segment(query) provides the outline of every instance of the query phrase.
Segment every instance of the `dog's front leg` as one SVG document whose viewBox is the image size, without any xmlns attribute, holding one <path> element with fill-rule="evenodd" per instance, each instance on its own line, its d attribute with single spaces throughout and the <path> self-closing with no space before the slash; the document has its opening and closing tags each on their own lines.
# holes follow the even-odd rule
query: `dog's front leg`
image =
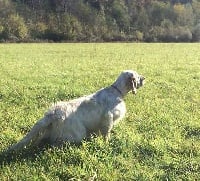
<svg viewBox="0 0 200 181">
<path fill-rule="evenodd" d="M 107 143 L 110 138 L 110 133 L 113 127 L 113 114 L 110 112 L 108 112 L 105 116 L 101 123 L 100 131 L 102 135 L 103 136 L 105 141 L 106 141 Z"/>
</svg>

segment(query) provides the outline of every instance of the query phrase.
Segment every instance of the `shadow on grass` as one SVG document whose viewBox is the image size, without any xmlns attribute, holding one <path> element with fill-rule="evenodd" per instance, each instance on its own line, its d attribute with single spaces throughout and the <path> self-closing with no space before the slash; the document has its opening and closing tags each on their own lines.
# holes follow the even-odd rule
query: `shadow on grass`
<svg viewBox="0 0 200 181">
<path fill-rule="evenodd" d="M 31 147 L 25 148 L 21 150 L 17 151 L 4 151 L 0 153 L 0 168 L 4 166 L 9 165 L 13 163 L 20 162 L 26 160 L 32 161 L 33 162 L 39 157 L 44 155 L 46 151 L 50 150 L 63 149 L 67 149 L 70 147 L 77 147 L 77 148 L 81 146 L 82 144 L 83 143 L 78 144 L 65 142 L 66 143 L 61 144 L 57 146 L 53 146 L 48 144 L 43 145 L 45 146 L 35 147 Z"/>
<path fill-rule="evenodd" d="M 138 160 L 145 162 L 150 162 L 148 161 L 153 159 L 160 158 L 165 154 L 160 150 L 158 149 L 154 146 L 147 143 L 143 143 L 145 144 L 136 144 L 135 147 L 134 153 L 133 151 L 135 157 L 139 159 Z"/>
<path fill-rule="evenodd" d="M 184 128 L 185 134 L 185 138 L 189 139 L 190 138 L 200 139 L 200 127 L 193 127 L 187 126 Z"/>
<path fill-rule="evenodd" d="M 26 159 L 34 161 L 38 155 L 40 155 L 44 153 L 44 151 L 50 146 L 46 146 L 42 148 L 30 148 L 21 150 L 16 152 L 17 151 L 13 151 L 7 152 L 9 151 L 4 151 L 0 153 L 0 167 L 11 164 L 16 162 L 20 162 L 22 160 L 28 160 Z"/>
</svg>

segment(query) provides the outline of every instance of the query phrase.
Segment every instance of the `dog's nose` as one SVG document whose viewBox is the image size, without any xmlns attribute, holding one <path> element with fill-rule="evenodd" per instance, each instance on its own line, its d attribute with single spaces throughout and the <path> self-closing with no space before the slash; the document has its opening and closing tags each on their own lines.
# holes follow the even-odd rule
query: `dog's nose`
<svg viewBox="0 0 200 181">
<path fill-rule="evenodd" d="M 141 76 L 140 81 L 140 85 L 142 86 L 145 82 L 145 77 Z"/>
</svg>

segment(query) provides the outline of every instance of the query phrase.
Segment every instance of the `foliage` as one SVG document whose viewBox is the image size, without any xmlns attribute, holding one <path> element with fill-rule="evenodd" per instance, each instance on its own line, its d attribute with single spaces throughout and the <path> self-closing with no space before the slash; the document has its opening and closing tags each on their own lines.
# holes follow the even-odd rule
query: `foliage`
<svg viewBox="0 0 200 181">
<path fill-rule="evenodd" d="M 64 41 L 87 41 L 85 42 L 98 41 L 176 41 L 176 38 L 162 38 L 165 37 L 183 37 L 183 33 L 185 38 L 181 38 L 177 41 L 199 41 L 193 30 L 199 24 L 200 12 L 200 1 L 194 0 L 171 1 L 161 0 L 154 1 L 150 0 L 145 0 L 141 1 L 137 0 L 128 0 L 124 1 L 120 0 L 111 0 L 107 1 L 103 0 L 49 0 L 33 0 L 29 1 L 19 0 L 0 0 L 0 40 L 4 40 L 7 41 L 16 39 L 17 41 L 37 40 Z M 169 30 L 163 29 L 162 22 L 166 20 L 172 22 L 173 28 Z M 139 31 L 143 36 L 139 38 L 134 34 Z M 159 30 L 158 29 L 166 35 L 161 35 L 156 31 Z M 177 34 L 179 28 L 181 32 Z M 155 30 L 155 34 L 150 34 Z"/>
<path fill-rule="evenodd" d="M 17 15 L 11 15 L 7 18 L 6 19 L 6 24 L 5 21 L 3 26 L 4 26 L 2 34 L 3 34 L 6 39 L 23 39 L 27 36 L 28 30 L 24 22 L 23 18 Z"/>
<path fill-rule="evenodd" d="M 0 180 L 110 180 L 199 180 L 200 176 L 200 129 L 199 120 L 200 114 L 199 110 L 200 104 L 199 94 L 200 86 L 200 65 L 199 61 L 200 53 L 200 44 L 175 44 L 171 43 L 167 44 L 126 43 L 120 44 L 115 43 L 99 44 L 92 43 L 88 44 L 33 44 L 0 44 L 1 53 L 0 58 L 0 132 Z M 133 69 L 146 76 L 146 83 L 135 96 L 130 93 L 126 98 L 127 113 L 125 119 L 114 128 L 109 143 L 105 144 L 102 138 L 93 138 L 90 142 L 83 141 L 81 145 L 74 145 L 66 144 L 59 148 L 55 148 L 47 146 L 43 149 L 26 149 L 17 154 L 7 155 L 1 152 L 10 145 L 15 143 L 25 135 L 36 121 L 41 118 L 50 105 L 56 101 L 73 99 L 93 92 L 109 85 L 114 81 L 121 71 L 127 69 Z"/>
<path fill-rule="evenodd" d="M 193 34 L 193 38 L 198 41 L 200 41 L 200 23 L 198 24 L 194 27 Z"/>
</svg>

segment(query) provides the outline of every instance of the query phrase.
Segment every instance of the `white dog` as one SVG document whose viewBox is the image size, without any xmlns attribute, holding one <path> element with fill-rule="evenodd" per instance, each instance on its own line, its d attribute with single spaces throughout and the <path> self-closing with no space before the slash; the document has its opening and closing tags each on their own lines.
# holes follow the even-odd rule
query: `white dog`
<svg viewBox="0 0 200 181">
<path fill-rule="evenodd" d="M 114 83 L 110 86 L 106 88 L 102 89 L 98 91 L 93 94 L 76 99 L 66 102 L 59 102 L 53 105 L 45 115 L 42 119 L 37 122 L 26 136 L 19 142 L 11 147 L 10 147 L 9 151 L 14 150 L 18 150 L 30 145 L 35 146 L 42 145 L 44 141 L 52 145 L 59 145 L 66 141 L 68 142 L 79 143 L 85 138 L 89 137 L 93 134 L 99 135 L 99 131 L 105 139 L 108 140 L 111 130 L 116 123 L 123 118 L 126 112 L 125 102 L 124 104 L 123 98 L 131 89 L 133 93 L 136 94 L 136 90 L 144 84 L 144 77 L 140 75 L 137 72 L 130 70 L 127 71 L 123 71 Z"/>
</svg>

